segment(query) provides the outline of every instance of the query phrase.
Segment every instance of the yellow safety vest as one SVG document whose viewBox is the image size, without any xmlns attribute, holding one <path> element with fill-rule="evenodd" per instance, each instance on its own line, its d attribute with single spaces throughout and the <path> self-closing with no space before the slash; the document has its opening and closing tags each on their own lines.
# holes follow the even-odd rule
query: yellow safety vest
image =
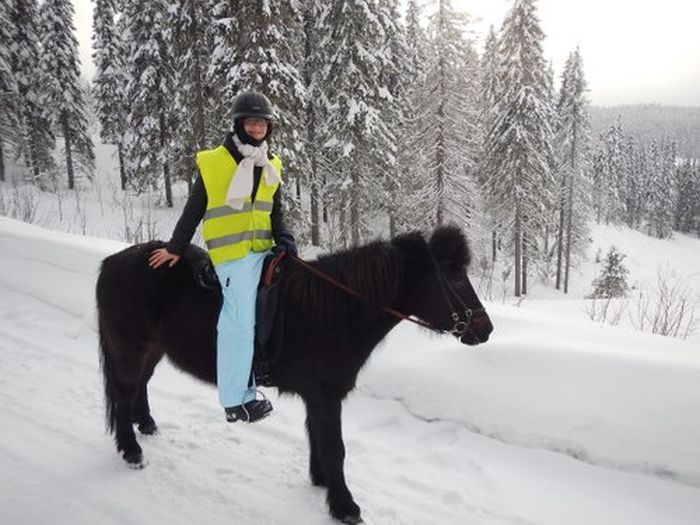
<svg viewBox="0 0 700 525">
<path fill-rule="evenodd" d="M 275 244 L 272 237 L 271 216 L 274 194 L 280 183 L 268 184 L 262 175 L 253 204 L 247 196 L 242 210 L 236 210 L 225 203 L 228 188 L 236 173 L 237 163 L 226 148 L 222 145 L 214 149 L 201 151 L 196 154 L 196 162 L 206 190 L 208 202 L 204 218 L 202 232 L 212 261 L 215 265 L 242 258 L 251 251 L 262 252 L 272 248 Z M 276 155 L 270 161 L 280 176 L 281 172 L 281 160 Z"/>
</svg>

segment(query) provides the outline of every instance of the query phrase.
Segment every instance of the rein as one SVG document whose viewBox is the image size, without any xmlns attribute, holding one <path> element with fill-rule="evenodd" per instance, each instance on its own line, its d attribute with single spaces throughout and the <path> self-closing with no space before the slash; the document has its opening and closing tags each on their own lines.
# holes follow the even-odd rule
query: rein
<svg viewBox="0 0 700 525">
<path fill-rule="evenodd" d="M 439 333 L 449 332 L 456 336 L 461 337 L 467 331 L 473 314 L 473 310 L 467 308 L 455 290 L 447 283 L 445 283 L 437 265 L 436 267 L 439 281 L 445 298 L 452 312 L 452 318 L 455 324 L 451 331 L 446 330 L 436 327 L 430 323 L 410 316 L 390 307 L 382 307 L 382 310 L 402 320 L 406 320 Z M 314 267 L 305 261 L 296 256 L 291 256 L 291 259 L 315 275 L 349 294 L 366 302 L 370 302 L 367 297 L 345 284 Z M 466 320 L 462 320 L 457 311 L 453 308 L 452 303 L 446 291 L 446 288 L 454 294 L 458 301 L 465 309 Z"/>
</svg>

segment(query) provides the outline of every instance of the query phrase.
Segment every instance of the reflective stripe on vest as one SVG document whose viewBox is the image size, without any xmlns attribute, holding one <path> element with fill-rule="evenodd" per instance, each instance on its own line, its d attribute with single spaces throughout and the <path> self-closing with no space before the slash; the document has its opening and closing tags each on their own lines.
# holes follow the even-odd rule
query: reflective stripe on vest
<svg viewBox="0 0 700 525">
<path fill-rule="evenodd" d="M 251 203 L 250 197 L 246 197 L 242 210 L 236 210 L 225 203 L 226 195 L 237 168 L 236 162 L 224 146 L 220 146 L 214 149 L 198 152 L 196 157 L 197 163 L 207 194 L 207 207 L 204 217 L 202 233 L 213 263 L 218 264 L 244 257 L 249 251 L 262 252 L 275 246 L 272 238 L 271 217 L 274 194 L 280 184 L 268 185 L 262 175 L 255 197 L 255 202 Z M 281 170 L 281 160 L 275 155 L 270 161 L 279 174 Z"/>
</svg>

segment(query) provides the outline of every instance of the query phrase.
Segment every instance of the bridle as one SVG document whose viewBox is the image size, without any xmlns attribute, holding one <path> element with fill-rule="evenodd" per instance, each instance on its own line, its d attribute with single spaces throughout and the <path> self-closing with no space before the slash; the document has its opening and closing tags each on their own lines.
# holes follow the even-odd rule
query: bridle
<svg viewBox="0 0 700 525">
<path fill-rule="evenodd" d="M 451 317 L 454 323 L 452 329 L 446 330 L 435 326 L 431 323 L 410 316 L 390 307 L 381 307 L 384 311 L 402 320 L 406 320 L 439 333 L 449 333 L 459 338 L 463 337 L 468 331 L 474 314 L 485 311 L 483 307 L 475 309 L 468 308 L 452 285 L 444 277 L 439 265 L 431 253 L 431 257 L 441 289 L 444 298 L 451 312 Z M 310 272 L 351 295 L 365 301 L 370 302 L 366 296 L 318 269 L 296 256 L 289 256 L 292 260 Z M 453 295 L 459 306 L 455 306 L 449 295 Z"/>
<path fill-rule="evenodd" d="M 443 296 L 449 308 L 454 325 L 450 332 L 453 335 L 458 338 L 463 337 L 468 331 L 471 325 L 474 314 L 485 312 L 484 307 L 474 308 L 469 308 L 464 302 L 454 287 L 444 276 L 439 264 L 435 259 L 431 252 L 430 257 L 436 272 L 437 279 L 440 285 Z M 450 296 L 456 300 L 457 305 L 456 307 Z"/>
</svg>

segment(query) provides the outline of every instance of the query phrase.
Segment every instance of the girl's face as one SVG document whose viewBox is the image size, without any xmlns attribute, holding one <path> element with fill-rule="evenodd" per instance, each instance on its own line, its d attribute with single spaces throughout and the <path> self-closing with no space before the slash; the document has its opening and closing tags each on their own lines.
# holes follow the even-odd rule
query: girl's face
<svg viewBox="0 0 700 525">
<path fill-rule="evenodd" d="M 243 124 L 245 132 L 251 137 L 256 140 L 263 140 L 267 134 L 268 128 L 268 122 L 266 119 L 260 118 L 249 117 L 243 120 Z"/>
</svg>

